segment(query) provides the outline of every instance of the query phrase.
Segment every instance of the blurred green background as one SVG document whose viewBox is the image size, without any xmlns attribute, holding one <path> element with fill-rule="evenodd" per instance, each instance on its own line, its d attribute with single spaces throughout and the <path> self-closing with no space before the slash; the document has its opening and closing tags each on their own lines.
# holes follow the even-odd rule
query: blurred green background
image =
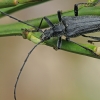
<svg viewBox="0 0 100 100">
<path fill-rule="evenodd" d="M 53 50 L 53 48 L 45 46 L 39 45 L 34 51 L 31 55 L 27 62 L 23 71 L 20 78 L 17 89 L 17 100 L 100 100 L 100 60 L 98 59 L 88 57 L 63 51 L 59 50 L 57 51 Z M 13 94 L 14 86 L 17 76 L 22 65 L 24 60 L 28 53 L 35 44 L 29 41 L 17 36 L 12 36 L 14 37 L 4 37 L 0 38 L 0 47 L 1 45 L 0 52 L 0 100 L 14 100 Z M 22 20 L 26 20 L 34 18 L 41 17 L 56 13 L 59 10 L 66 11 L 72 9 L 73 9 L 74 4 L 80 2 L 85 2 L 88 0 L 53 0 L 51 1 L 37 6 L 31 7 L 29 8 L 13 14 L 12 15 Z M 14 20 L 7 17 L 0 19 L 0 24 L 3 24 L 15 22 Z M 87 39 L 80 37 L 76 39 L 72 39 L 75 41 L 78 42 L 86 43 Z M 95 45 L 100 45 L 100 43 L 99 43 Z M 100 33 L 94 33 L 96 34 L 94 35 L 98 34 Z"/>
</svg>

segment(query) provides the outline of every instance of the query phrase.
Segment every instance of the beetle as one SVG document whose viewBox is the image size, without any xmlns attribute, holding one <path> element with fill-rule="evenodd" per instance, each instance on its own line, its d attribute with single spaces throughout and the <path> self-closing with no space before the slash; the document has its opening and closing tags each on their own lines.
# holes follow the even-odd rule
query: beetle
<svg viewBox="0 0 100 100">
<path fill-rule="evenodd" d="M 34 26 L 20 20 L 1 11 L 0 12 L 5 15 L 16 20 L 17 20 L 17 21 L 32 27 L 35 28 L 36 31 L 41 32 L 41 34 L 42 34 L 40 38 L 41 38 L 41 41 L 33 47 L 29 53 L 28 54 L 23 64 L 17 77 L 16 84 L 15 82 L 14 95 L 14 99 L 16 100 L 16 89 L 19 78 L 24 67 L 26 63 L 28 58 L 34 49 L 41 43 L 51 38 L 52 37 L 58 37 L 57 45 L 57 49 L 60 49 L 61 47 L 62 42 L 62 38 L 61 38 L 63 34 L 66 38 L 66 41 L 69 41 L 78 45 L 85 49 L 90 51 L 91 52 L 96 55 L 92 50 L 85 47 L 81 45 L 70 40 L 71 38 L 75 38 L 79 36 L 88 37 L 93 39 L 96 41 L 89 40 L 87 41 L 91 43 L 94 42 L 100 42 L 100 37 L 87 36 L 84 34 L 90 34 L 88 33 L 100 31 L 100 17 L 98 16 L 78 16 L 78 5 L 83 4 L 88 4 L 86 3 L 78 3 L 80 4 L 75 4 L 74 7 L 74 12 L 75 16 L 63 16 L 61 15 L 61 11 L 58 11 L 57 14 L 59 22 L 60 23 L 54 24 L 46 17 L 43 17 L 41 20 L 39 27 Z M 43 31 L 40 29 L 43 21 L 44 20 L 46 21 L 50 28 Z"/>
<path fill-rule="evenodd" d="M 42 42 L 51 38 L 52 37 L 58 37 L 57 45 L 57 49 L 60 49 L 62 43 L 61 38 L 61 37 L 63 34 L 66 38 L 66 40 L 74 43 L 84 48 L 85 49 L 90 51 L 93 52 L 93 51 L 89 49 L 74 42 L 70 40 L 70 38 L 74 38 L 79 36 L 88 37 L 96 40 L 97 41 L 89 40 L 87 41 L 91 43 L 94 42 L 98 42 L 100 41 L 100 37 L 87 36 L 83 34 L 88 34 L 92 32 L 92 33 L 95 32 L 100 31 L 100 17 L 98 16 L 78 16 L 78 5 L 86 5 L 84 6 L 91 4 L 94 6 L 100 1 L 95 2 L 97 3 L 79 3 L 74 5 L 74 12 L 75 16 L 61 16 L 61 12 L 59 11 L 57 12 L 59 23 L 55 24 L 52 23 L 47 17 L 43 17 L 41 20 L 39 27 L 34 26 L 18 19 L 12 16 L 11 16 L 8 14 L 1 11 L 0 12 L 5 15 L 16 20 L 17 20 L 17 21 L 32 27 L 36 29 L 34 30 L 38 32 L 40 31 L 42 35 L 41 34 L 41 38 Z M 40 28 L 43 21 L 44 20 L 46 21 L 50 28 L 43 31 Z"/>
</svg>

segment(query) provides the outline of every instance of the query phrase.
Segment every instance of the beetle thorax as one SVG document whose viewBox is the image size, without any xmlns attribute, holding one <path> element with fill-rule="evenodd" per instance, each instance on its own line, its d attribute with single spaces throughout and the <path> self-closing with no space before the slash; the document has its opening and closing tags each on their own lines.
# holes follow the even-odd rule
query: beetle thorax
<svg viewBox="0 0 100 100">
<path fill-rule="evenodd" d="M 52 37 L 58 37 L 62 35 L 64 35 L 65 31 L 65 26 L 62 24 L 55 24 L 54 27 L 53 27 L 49 29 L 44 30 L 43 35 L 41 37 L 42 40 L 47 40 L 51 38 Z"/>
</svg>

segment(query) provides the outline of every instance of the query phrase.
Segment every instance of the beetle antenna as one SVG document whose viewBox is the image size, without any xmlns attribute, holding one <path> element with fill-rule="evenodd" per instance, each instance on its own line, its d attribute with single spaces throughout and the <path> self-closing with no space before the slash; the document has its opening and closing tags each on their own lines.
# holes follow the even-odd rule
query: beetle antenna
<svg viewBox="0 0 100 100">
<path fill-rule="evenodd" d="M 14 99 L 17 100 L 16 97 L 16 89 L 19 79 L 19 78 L 24 67 L 29 57 L 32 52 L 38 45 L 44 41 L 45 40 L 42 40 L 34 46 L 30 51 L 25 59 L 23 64 L 21 68 L 17 77 L 17 79 L 14 86 Z"/>
<path fill-rule="evenodd" d="M 37 27 L 27 23 L 14 17 L 4 12 L 0 11 L 1 13 L 9 17 L 10 18 L 11 18 L 18 21 L 19 22 L 25 24 L 34 28 L 37 30 L 39 29 Z"/>
</svg>

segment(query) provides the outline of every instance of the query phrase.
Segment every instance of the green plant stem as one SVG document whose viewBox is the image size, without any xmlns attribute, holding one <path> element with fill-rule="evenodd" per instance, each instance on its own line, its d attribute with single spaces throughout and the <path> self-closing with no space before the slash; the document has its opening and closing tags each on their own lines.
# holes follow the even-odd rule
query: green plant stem
<svg viewBox="0 0 100 100">
<path fill-rule="evenodd" d="M 21 23 L 17 22 L 16 23 L 3 25 L 0 25 L 0 37 L 5 36 L 10 36 L 19 35 L 17 36 L 21 35 L 22 31 L 21 32 L 21 28 L 27 28 L 27 29 L 31 28 L 31 27 Z M 99 17 L 100 14 L 99 9 L 100 11 L 100 6 L 97 6 L 93 7 L 83 7 L 79 9 L 79 14 L 80 16 L 87 15 L 98 15 Z M 38 27 L 40 23 L 41 19 L 42 18 L 38 18 L 36 19 L 29 20 L 24 22 L 26 22 L 34 26 Z M 58 23 L 57 14 L 52 14 L 54 15 L 46 16 L 54 23 Z M 66 11 L 62 13 L 62 16 L 74 16 L 74 14 L 73 10 L 69 10 L 71 11 Z M 47 24 L 44 20 L 43 23 L 41 27 L 41 28 L 45 28 L 49 26 Z"/>
<path fill-rule="evenodd" d="M 34 2 L 38 2 L 36 1 L 40 2 L 42 0 L 18 0 L 19 3 L 23 3 Z"/>
<path fill-rule="evenodd" d="M 99 1 L 100 0 L 88 0 L 88 3 L 97 4 Z"/>
<path fill-rule="evenodd" d="M 13 23 L 15 24 L 1 25 L 0 26 L 0 35 L 1 37 L 6 36 L 15 36 L 13 35 L 21 36 L 22 34 L 21 28 L 25 28 L 29 29 L 32 28 L 24 24 L 20 23 Z M 76 44 L 70 42 L 66 42 L 64 39 L 63 41 L 62 45 L 63 44 L 61 48 L 62 50 L 69 51 L 71 52 L 80 54 L 85 55 L 96 58 L 100 58 L 96 56 L 91 52 L 81 47 Z M 100 7 L 98 6 L 94 7 L 81 7 L 79 10 L 79 14 L 80 16 L 85 15 L 100 15 L 99 11 Z M 36 34 L 32 34 L 32 32 L 30 38 L 26 37 L 30 40 L 35 43 L 37 43 L 37 41 L 40 41 L 40 37 L 41 33 Z M 50 39 L 50 40 L 43 42 L 46 44 L 44 45 L 53 46 L 51 47 L 56 46 L 57 40 L 58 39 Z M 38 27 L 38 26 L 40 22 L 41 18 L 36 18 L 38 19 L 33 19 L 26 22 L 29 23 L 33 25 Z M 48 16 L 49 19 L 54 23 L 58 23 L 57 14 L 52 15 Z M 63 12 L 62 16 L 74 16 L 73 10 L 69 10 L 71 11 Z M 93 45 L 84 44 L 80 44 L 83 45 L 88 48 L 89 48 L 95 52 L 97 51 L 94 51 L 98 48 L 97 47 Z M 44 21 L 43 20 L 42 28 L 46 27 L 48 26 L 46 22 Z"/>
<path fill-rule="evenodd" d="M 95 53 L 97 53 L 96 49 L 97 51 L 97 47 L 95 45 L 87 44 L 79 44 L 81 45 L 85 47 L 86 47 L 94 52 L 94 53 L 91 52 L 85 49 L 80 46 L 69 41 L 67 41 L 63 39 L 62 40 L 62 45 L 60 50 L 62 50 L 70 52 L 79 54 L 91 57 L 100 59 L 100 57 L 94 54 Z M 33 32 L 35 33 L 30 32 L 26 34 L 26 38 L 34 43 L 36 43 L 36 44 L 42 40 L 39 39 L 41 35 L 39 32 Z M 51 47 L 56 47 L 57 43 L 57 38 L 51 38 L 51 39 L 44 41 L 45 42 L 41 44 L 44 44 Z M 25 36 L 25 33 L 24 34 Z"/>
<path fill-rule="evenodd" d="M 49 1 L 47 0 L 41 0 L 43 1 L 39 0 L 0 0 L 0 8 L 6 8 L 7 10 L 7 7 L 11 7 L 21 5 L 19 4 L 31 3 L 29 2 L 33 3 L 37 3 L 38 2 L 39 3 L 40 1 L 40 3 L 45 1 Z"/>
<path fill-rule="evenodd" d="M 17 11 L 27 8 L 32 6 L 36 6 L 37 5 L 51 0 L 41 0 L 43 1 L 31 2 L 30 4 L 30 2 L 22 4 L 17 4 L 19 5 L 13 7 L 9 6 L 11 7 L 8 6 L 11 4 L 7 5 L 8 3 L 5 5 L 0 5 L 0 9 L 1 8 L 3 8 L 2 10 L 4 12 L 8 14 L 10 14 Z M 6 16 L 0 13 L 0 18 L 4 16 Z M 9 8 L 4 8 L 3 7 L 7 7 Z"/>
<path fill-rule="evenodd" d="M 0 0 L 0 8 L 8 7 L 15 6 L 18 4 L 17 0 Z"/>
</svg>

